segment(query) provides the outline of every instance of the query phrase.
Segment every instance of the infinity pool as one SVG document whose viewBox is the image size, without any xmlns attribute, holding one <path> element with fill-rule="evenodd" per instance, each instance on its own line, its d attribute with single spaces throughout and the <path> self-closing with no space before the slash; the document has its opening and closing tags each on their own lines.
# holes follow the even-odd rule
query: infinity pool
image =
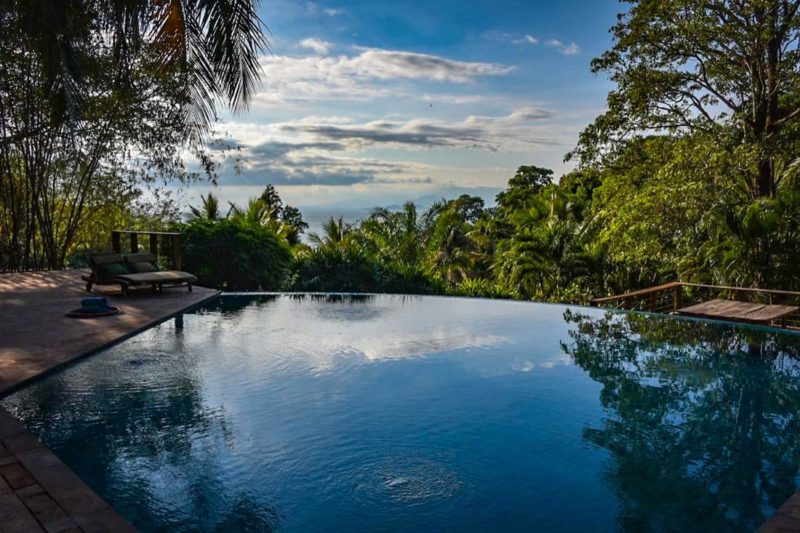
<svg viewBox="0 0 800 533">
<path fill-rule="evenodd" d="M 426 297 L 377 296 L 371 297 L 265 295 L 257 297 L 228 296 L 186 318 L 183 331 L 168 322 L 36 383 L 0 402 L 141 531 L 643 531 L 752 531 L 797 489 L 800 464 L 800 336 L 749 328 L 530 303 Z"/>
</svg>

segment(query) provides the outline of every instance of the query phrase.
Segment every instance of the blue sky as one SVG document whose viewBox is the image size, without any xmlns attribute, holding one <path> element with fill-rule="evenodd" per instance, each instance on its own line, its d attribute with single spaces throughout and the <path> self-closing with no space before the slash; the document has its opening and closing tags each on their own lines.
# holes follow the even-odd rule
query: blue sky
<svg viewBox="0 0 800 533">
<path fill-rule="evenodd" d="M 569 169 L 562 156 L 575 145 L 579 131 L 604 109 L 609 81 L 590 73 L 590 60 L 611 45 L 608 30 L 624 6 L 615 0 L 531 1 L 506 0 L 458 2 L 449 0 L 363 1 L 263 1 L 260 12 L 270 31 L 271 52 L 263 56 L 264 79 L 247 113 L 224 116 L 219 129 L 241 145 L 238 174 L 230 162 L 221 165 L 218 196 L 241 203 L 271 182 L 289 203 L 302 207 L 360 208 L 468 192 L 491 198 L 523 163 L 553 168 L 558 175 Z M 185 197 L 190 202 L 210 187 L 194 186 Z"/>
</svg>

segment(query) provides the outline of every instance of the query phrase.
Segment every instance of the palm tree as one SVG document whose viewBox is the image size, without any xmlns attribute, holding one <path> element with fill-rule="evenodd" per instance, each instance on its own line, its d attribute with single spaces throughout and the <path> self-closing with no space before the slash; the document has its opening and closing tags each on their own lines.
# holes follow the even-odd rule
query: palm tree
<svg viewBox="0 0 800 533">
<path fill-rule="evenodd" d="M 236 111 L 246 108 L 253 93 L 261 72 L 258 60 L 260 51 L 268 46 L 257 11 L 258 0 L 76 0 L 68 2 L 55 2 L 51 0 L 0 0 L 0 13 L 12 14 L 18 22 L 19 31 L 41 59 L 41 68 L 53 91 L 62 97 L 74 115 L 81 102 L 82 80 L 92 64 L 92 47 L 109 47 L 121 72 L 120 81 L 124 84 L 126 78 L 136 67 L 135 60 L 143 49 L 153 51 L 155 60 L 167 74 L 181 76 L 192 105 L 190 121 L 202 128 L 209 125 L 216 117 L 216 103 L 221 99 Z"/>
<path fill-rule="evenodd" d="M 401 211 L 393 212 L 386 208 L 375 208 L 367 219 L 362 222 L 358 234 L 364 241 L 364 246 L 388 263 L 395 263 L 403 267 L 409 268 L 417 264 L 423 252 L 420 223 L 418 219 L 416 207 L 413 202 L 406 202 Z"/>
<path fill-rule="evenodd" d="M 476 246 L 470 237 L 471 225 L 465 221 L 462 213 L 449 205 L 440 211 L 431 228 L 428 240 L 428 247 L 431 251 L 428 261 L 428 268 L 431 273 L 452 284 L 461 282 L 473 276 L 477 257 Z"/>
<path fill-rule="evenodd" d="M 344 243 L 352 230 L 351 225 L 343 221 L 343 216 L 336 219 L 332 217 L 322 225 L 323 235 L 321 236 L 314 232 L 308 233 L 309 240 L 314 244 L 319 246 L 326 245 L 340 245 Z"/>
<path fill-rule="evenodd" d="M 251 198 L 248 202 L 247 208 L 243 208 L 233 203 L 230 203 L 229 217 L 239 220 L 246 224 L 266 227 L 272 230 L 276 235 L 285 240 L 291 245 L 295 245 L 300 244 L 300 235 L 301 229 L 289 221 L 284 220 L 282 216 L 282 210 L 275 209 L 275 204 L 266 201 L 263 195 L 258 198 Z"/>
<path fill-rule="evenodd" d="M 190 219 L 199 219 L 211 221 L 217 221 L 223 218 L 220 214 L 219 207 L 219 200 L 211 193 L 209 193 L 205 196 L 201 195 L 201 207 L 191 206 L 189 207 L 190 213 Z"/>
</svg>

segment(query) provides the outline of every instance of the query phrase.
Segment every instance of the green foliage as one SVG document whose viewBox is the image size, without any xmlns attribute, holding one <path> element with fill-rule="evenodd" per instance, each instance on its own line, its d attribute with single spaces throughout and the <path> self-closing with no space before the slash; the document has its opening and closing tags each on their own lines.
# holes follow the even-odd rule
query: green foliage
<svg viewBox="0 0 800 533">
<path fill-rule="evenodd" d="M 265 190 L 259 198 L 250 199 L 246 208 L 231 204 L 228 217 L 237 219 L 246 224 L 268 227 L 279 236 L 293 246 L 300 244 L 300 236 L 308 226 L 303 220 L 299 210 L 291 206 L 285 206 L 272 185 L 268 185 Z"/>
<path fill-rule="evenodd" d="M 505 213 L 509 213 L 527 207 L 529 202 L 545 187 L 553 182 L 553 171 L 535 166 L 521 166 L 514 177 L 509 180 L 507 189 L 497 194 L 496 201 L 499 209 Z"/>
<path fill-rule="evenodd" d="M 482 278 L 475 278 L 471 279 L 466 279 L 450 289 L 450 293 L 455 295 L 467 297 L 492 298 L 508 298 L 509 296 L 504 290 L 491 280 Z"/>
<path fill-rule="evenodd" d="M 195 219 L 182 226 L 185 269 L 197 275 L 201 284 L 231 291 L 246 290 L 276 290 L 282 288 L 291 266 L 292 257 L 288 244 L 267 227 L 258 225 L 249 224 L 237 219 L 225 219 L 217 220 Z"/>
<path fill-rule="evenodd" d="M 593 72 L 606 72 L 616 87 L 608 94 L 608 110 L 583 132 L 575 154 L 586 165 L 594 164 L 615 153 L 634 133 L 648 131 L 677 135 L 702 133 L 716 136 L 719 143 L 732 152 L 746 144 L 756 155 L 757 165 L 741 178 L 753 196 L 769 196 L 777 193 L 776 161 L 796 158 L 800 112 L 800 79 L 796 76 L 800 60 L 795 44 L 800 35 L 800 0 L 758 0 L 743 2 L 724 0 L 629 0 L 630 8 L 612 29 L 614 46 L 592 62 Z"/>
<path fill-rule="evenodd" d="M 167 183 L 180 186 L 199 177 L 183 160 L 186 153 L 196 158 L 207 176 L 214 178 L 214 165 L 206 145 L 221 102 L 236 110 L 246 107 L 259 73 L 258 55 L 265 42 L 253 0 L 207 0 L 188 2 L 87 0 L 63 2 L 5 0 L 0 6 L 0 88 L 0 269 L 63 268 L 94 226 L 96 212 L 136 211 L 129 198 L 139 202 Z"/>
<path fill-rule="evenodd" d="M 189 206 L 190 214 L 190 218 L 195 219 L 202 219 L 210 221 L 216 221 L 222 218 L 219 207 L 219 202 L 216 196 L 209 192 L 206 196 L 200 195 L 201 202 L 201 206 L 198 207 L 194 206 Z"/>
<path fill-rule="evenodd" d="M 797 267 L 800 263 L 800 194 L 794 191 L 783 191 L 775 198 L 763 198 L 740 204 L 718 206 L 702 218 L 702 226 L 708 233 L 708 238 L 700 245 L 697 272 L 704 272 L 715 281 L 726 285 L 776 287 L 785 290 L 800 290 L 800 280 L 797 273 Z"/>
</svg>

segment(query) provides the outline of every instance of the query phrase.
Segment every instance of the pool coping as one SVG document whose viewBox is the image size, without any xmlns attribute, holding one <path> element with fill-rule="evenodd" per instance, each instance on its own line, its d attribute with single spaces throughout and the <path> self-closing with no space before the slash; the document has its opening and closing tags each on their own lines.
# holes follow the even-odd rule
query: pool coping
<svg viewBox="0 0 800 533">
<path fill-rule="evenodd" d="M 17 420 L 5 410 L 0 409 L 0 529 L 5 532 L 46 532 L 51 533 L 75 531 L 121 533 L 137 531 L 124 518 L 90 488 L 50 450 L 37 439 Z"/>
</svg>

